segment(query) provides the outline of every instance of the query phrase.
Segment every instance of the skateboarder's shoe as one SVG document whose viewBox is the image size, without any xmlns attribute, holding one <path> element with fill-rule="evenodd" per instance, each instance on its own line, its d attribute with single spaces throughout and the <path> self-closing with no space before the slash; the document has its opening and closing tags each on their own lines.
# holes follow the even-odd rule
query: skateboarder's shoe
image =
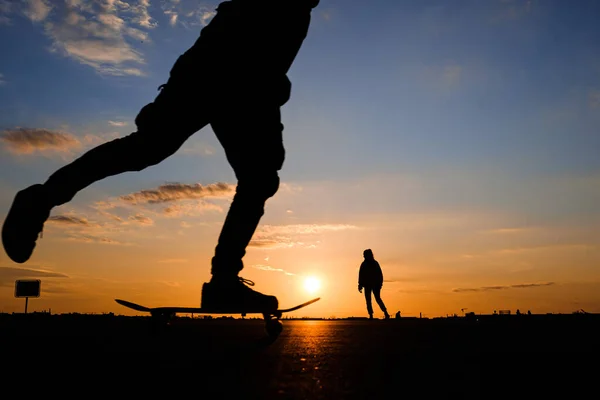
<svg viewBox="0 0 600 400">
<path fill-rule="evenodd" d="M 223 277 L 213 276 L 210 282 L 203 284 L 201 303 L 201 308 L 215 312 L 250 313 L 271 313 L 277 310 L 278 306 L 278 299 L 274 296 L 266 295 L 256 291 L 246 285 L 254 286 L 254 282 L 234 275 L 235 276 Z"/>
<path fill-rule="evenodd" d="M 29 187 L 18 192 L 14 199 L 13 203 L 4 222 L 2 230 L 2 240 L 4 248 L 8 256 L 14 261 L 18 263 L 23 263 L 27 261 L 33 252 L 36 245 L 36 241 L 43 229 L 44 223 L 49 216 L 52 206 L 49 200 L 45 187 L 40 184 L 36 184 Z"/>
</svg>

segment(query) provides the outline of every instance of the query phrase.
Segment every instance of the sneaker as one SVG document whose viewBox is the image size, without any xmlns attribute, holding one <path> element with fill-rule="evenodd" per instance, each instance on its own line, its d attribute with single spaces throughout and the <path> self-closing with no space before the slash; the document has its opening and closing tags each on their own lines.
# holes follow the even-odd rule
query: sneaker
<svg viewBox="0 0 600 400">
<path fill-rule="evenodd" d="M 24 263 L 29 259 L 33 252 L 36 245 L 36 241 L 43 229 L 44 223 L 49 216 L 52 207 L 50 203 L 44 186 L 40 184 L 36 184 L 18 192 L 15 198 L 3 225 L 2 232 L 2 240 L 4 248 L 8 256 L 14 261 L 18 263 Z"/>
<path fill-rule="evenodd" d="M 203 284 L 201 303 L 201 308 L 209 312 L 222 313 L 274 313 L 278 308 L 278 301 L 276 297 L 259 293 L 248 286 L 254 286 L 254 282 L 237 276 L 216 279 L 214 275 L 210 282 Z"/>
</svg>

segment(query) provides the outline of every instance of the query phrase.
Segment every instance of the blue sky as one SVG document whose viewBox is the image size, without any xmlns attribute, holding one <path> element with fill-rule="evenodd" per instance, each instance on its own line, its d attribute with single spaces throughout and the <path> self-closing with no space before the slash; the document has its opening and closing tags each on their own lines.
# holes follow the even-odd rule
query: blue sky
<svg viewBox="0 0 600 400">
<path fill-rule="evenodd" d="M 281 174 L 285 187 L 271 202 L 263 222 L 280 228 L 307 224 L 326 227 L 351 225 L 359 228 L 354 249 L 345 249 L 338 236 L 343 229 L 325 229 L 318 247 L 337 264 L 325 268 L 331 281 L 345 262 L 359 263 L 363 245 L 370 244 L 387 262 L 389 272 L 396 277 L 418 275 L 418 288 L 396 288 L 388 294 L 397 304 L 417 303 L 443 314 L 444 295 L 466 285 L 483 287 L 519 285 L 553 282 L 528 304 L 570 309 L 583 302 L 600 311 L 600 298 L 594 295 L 563 305 L 557 298 L 576 291 L 572 285 L 596 285 L 600 278 L 597 272 L 600 187 L 600 57 L 597 51 L 599 2 L 495 0 L 483 1 L 323 0 L 314 11 L 310 32 L 290 72 L 292 99 L 282 108 L 287 159 Z M 50 173 L 94 145 L 132 132 L 134 117 L 142 106 L 153 100 L 177 57 L 195 42 L 201 28 L 212 19 L 218 1 L 0 0 L 0 152 L 1 212 L 6 213 L 16 190 L 46 179 Z M 96 183 L 62 211 L 95 217 L 89 205 L 171 182 L 208 185 L 217 182 L 236 183 L 209 126 L 192 137 L 179 152 L 161 164 L 136 174 L 130 173 Z M 486 262 L 468 267 L 451 280 L 439 260 L 456 252 L 465 257 L 481 251 L 505 250 L 551 248 L 550 252 L 513 260 L 531 268 L 510 280 L 506 265 L 486 270 L 488 264 L 504 265 L 487 252 Z M 61 270 L 61 255 L 42 251 L 34 270 Z M 310 253 L 296 249 L 281 262 L 326 263 Z M 473 301 L 484 309 L 498 299 L 485 289 Z M 223 220 L 227 202 L 213 217 L 193 216 L 198 223 L 218 223 Z M 474 234 L 483 230 L 522 235 L 484 240 Z M 337 305 L 341 314 L 361 311 L 361 299 L 354 296 L 350 306 Z M 202 263 L 209 257 L 218 229 L 207 235 Z M 415 237 L 402 225 L 421 224 Z M 434 302 L 423 297 L 423 290 L 439 295 Z M 196 286 L 181 289 L 194 299 Z M 434 260 L 421 258 L 432 251 L 441 254 Z M 14 267 L 4 255 L 0 266 Z M 77 274 L 77 267 L 68 267 L 71 279 Z M 282 291 L 279 280 L 268 289 Z M 565 250 L 558 258 L 552 245 Z M 525 301 L 518 295 L 502 301 Z M 148 247 L 150 243 L 139 237 L 138 244 Z M 552 258 L 567 264 L 553 265 Z"/>
</svg>

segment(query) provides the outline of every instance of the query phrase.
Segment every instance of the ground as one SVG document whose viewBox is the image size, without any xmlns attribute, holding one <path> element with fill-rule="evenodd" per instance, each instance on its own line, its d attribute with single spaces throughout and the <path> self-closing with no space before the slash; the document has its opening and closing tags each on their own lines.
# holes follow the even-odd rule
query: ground
<svg viewBox="0 0 600 400">
<path fill-rule="evenodd" d="M 148 318 L 92 315 L 0 315 L 0 337 L 2 345 L 3 379 L 7 391 L 11 385 L 28 394 L 59 395 L 63 397 L 90 395 L 183 395 L 202 398 L 314 399 L 451 398 L 489 398 L 504 393 L 512 398 L 539 398 L 540 394 L 557 395 L 562 392 L 572 398 L 585 393 L 591 387 L 598 372 L 600 317 L 589 315 L 539 316 L 497 316 L 477 319 L 457 318 L 425 320 L 413 319 L 385 320 L 304 320 L 284 321 L 284 333 L 273 343 L 266 342 L 262 320 L 203 319 L 178 319 L 164 331 L 149 330 Z"/>
</svg>

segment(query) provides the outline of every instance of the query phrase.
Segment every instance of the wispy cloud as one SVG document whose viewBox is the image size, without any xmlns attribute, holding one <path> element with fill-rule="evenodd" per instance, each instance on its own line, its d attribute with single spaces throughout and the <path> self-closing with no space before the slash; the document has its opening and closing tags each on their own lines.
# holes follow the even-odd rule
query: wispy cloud
<svg viewBox="0 0 600 400">
<path fill-rule="evenodd" d="M 53 8 L 49 1 L 45 0 L 26 0 L 23 2 L 25 6 L 23 12 L 31 21 L 38 22 L 45 20 L 48 15 Z"/>
<path fill-rule="evenodd" d="M 249 247 L 260 248 L 281 248 L 304 247 L 313 248 L 320 244 L 319 235 L 326 233 L 357 229 L 355 225 L 339 224 L 295 224 L 293 225 L 267 225 L 259 227 L 249 245 Z"/>
<path fill-rule="evenodd" d="M 80 217 L 73 215 L 55 215 L 48 218 L 48 222 L 52 224 L 56 224 L 66 226 L 70 226 L 95 227 L 100 225 L 96 223 L 88 221 L 86 218 Z"/>
<path fill-rule="evenodd" d="M 8 129 L 0 133 L 0 141 L 8 152 L 17 155 L 33 155 L 37 154 L 50 155 L 59 155 L 63 158 L 68 158 L 82 150 L 100 144 L 118 137 L 118 133 L 114 132 L 103 134 L 87 134 L 82 137 L 78 137 L 71 133 L 49 129 L 37 128 L 18 128 Z"/>
<path fill-rule="evenodd" d="M 547 282 L 545 283 L 535 283 L 521 284 L 509 285 L 493 286 L 489 286 L 474 288 L 458 288 L 451 290 L 456 293 L 473 292 L 480 292 L 501 290 L 514 289 L 521 289 L 542 287 L 555 285 L 555 282 Z"/>
<path fill-rule="evenodd" d="M 154 224 L 154 221 L 150 218 L 142 214 L 136 214 L 129 217 L 129 221 L 131 221 L 138 224 L 143 225 L 149 226 Z"/>
<path fill-rule="evenodd" d="M 169 24 L 172 26 L 182 25 L 186 28 L 191 28 L 195 26 L 206 26 L 214 16 L 216 14 L 215 7 L 210 7 L 205 4 L 199 4 L 199 2 L 195 0 L 167 0 L 162 7 L 164 13 L 169 19 Z"/>
<path fill-rule="evenodd" d="M 264 235 L 294 234 L 318 234 L 326 232 L 333 232 L 338 231 L 358 229 L 358 227 L 354 225 L 344 224 L 294 224 L 290 225 L 264 225 L 259 230 L 259 234 Z"/>
<path fill-rule="evenodd" d="M 184 216 L 191 217 L 202 215 L 206 212 L 223 212 L 225 207 L 214 202 L 225 201 L 232 196 L 235 191 L 235 185 L 224 183 L 216 183 L 205 185 L 197 184 L 168 183 L 153 189 L 143 190 L 118 197 L 96 202 L 92 207 L 99 213 L 117 220 L 122 220 L 121 216 L 115 215 L 124 210 L 135 210 L 136 214 L 141 211 L 153 217 L 162 217 L 175 218 Z"/>
<path fill-rule="evenodd" d="M 251 265 L 251 267 L 257 269 L 265 271 L 276 272 L 284 273 L 286 275 L 293 276 L 296 275 L 292 273 L 279 268 L 274 268 L 270 266 L 266 265 Z"/>
<path fill-rule="evenodd" d="M 70 233 L 67 239 L 71 241 L 75 241 L 85 243 L 103 244 L 110 245 L 130 246 L 132 243 L 119 240 L 102 236 L 97 236 L 92 234 L 80 233 Z"/>
<path fill-rule="evenodd" d="M 221 213 L 224 212 L 224 207 L 205 201 L 200 200 L 192 203 L 178 204 L 173 204 L 169 206 L 162 209 L 162 214 L 168 217 L 174 218 L 178 217 L 187 216 L 203 215 L 202 214 L 207 211 L 213 211 Z M 187 226 L 181 226 L 185 228 Z"/>
<path fill-rule="evenodd" d="M 0 267 L 0 281 L 5 280 L 12 280 L 24 278 L 69 278 L 69 276 L 63 273 L 41 269 L 24 268 L 6 267 Z"/>
<path fill-rule="evenodd" d="M 519 254 L 533 252 L 539 252 L 573 250 L 579 251 L 580 250 L 587 250 L 595 248 L 597 246 L 590 244 L 580 243 L 576 243 L 570 244 L 567 243 L 563 244 L 556 244 L 535 246 L 507 248 L 492 252 L 498 255 L 515 254 Z"/>
<path fill-rule="evenodd" d="M 31 154 L 38 151 L 42 152 L 47 151 L 61 152 L 65 153 L 81 147 L 81 141 L 74 136 L 68 133 L 54 131 L 43 129 L 38 129 L 19 128 L 6 130 L 0 134 L 0 139 L 8 150 L 15 154 Z"/>
<path fill-rule="evenodd" d="M 112 126 L 119 127 L 123 127 L 128 125 L 128 123 L 124 121 L 115 121 L 109 120 L 108 123 Z"/>
<path fill-rule="evenodd" d="M 187 200 L 200 199 L 210 197 L 226 197 L 232 195 L 235 190 L 235 186 L 230 184 L 222 183 L 216 183 L 207 185 L 195 184 L 170 183 L 162 185 L 155 189 L 145 190 L 122 196 L 118 199 L 130 204 L 155 204 L 171 202 L 181 200 Z"/>
<path fill-rule="evenodd" d="M 0 5 L 0 11 L 6 20 L 10 14 L 17 13 L 22 14 L 41 27 L 52 42 L 50 50 L 63 55 L 95 69 L 98 73 L 106 75 L 145 75 L 141 67 L 146 63 L 142 54 L 134 45 L 149 40 L 148 31 L 156 27 L 157 23 L 149 14 L 150 0 L 125 1 L 121 0 L 66 0 L 62 2 L 52 2 L 48 0 L 26 0 L 10 4 L 4 1 Z"/>
</svg>

